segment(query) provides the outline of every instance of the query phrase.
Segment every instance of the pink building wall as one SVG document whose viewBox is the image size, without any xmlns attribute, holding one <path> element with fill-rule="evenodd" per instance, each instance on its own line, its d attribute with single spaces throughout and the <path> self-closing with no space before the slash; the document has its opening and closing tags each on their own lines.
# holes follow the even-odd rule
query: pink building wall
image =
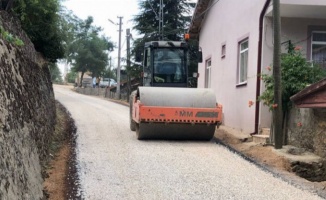
<svg viewBox="0 0 326 200">
<path fill-rule="evenodd" d="M 199 38 L 199 44 L 202 50 L 204 63 L 199 64 L 198 69 L 200 76 L 198 80 L 198 87 L 205 87 L 205 60 L 211 59 L 211 88 L 215 91 L 218 103 L 223 104 L 224 125 L 230 127 L 234 128 L 248 134 L 254 132 L 255 128 L 255 105 L 249 107 L 248 102 L 252 101 L 256 103 L 256 89 L 258 59 L 259 29 L 259 18 L 266 1 L 258 0 L 221 0 L 212 6 L 202 22 Z M 302 47 L 303 53 L 306 54 L 309 49 L 309 27 L 316 26 L 322 26 L 326 27 L 326 0 L 281 0 L 282 28 L 282 42 L 290 40 L 297 45 Z M 268 73 L 266 67 L 272 65 L 273 51 L 273 32 L 271 12 L 272 12 L 272 6 L 269 7 L 264 18 L 262 46 L 262 61 L 261 63 L 262 73 Z M 247 80 L 247 84 L 241 86 L 237 86 L 238 55 L 238 43 L 246 37 L 249 41 L 248 69 Z M 259 128 L 270 127 L 271 123 L 271 114 L 266 106 L 264 106 L 260 102 L 259 124 Z M 226 53 L 224 58 L 221 57 L 222 44 L 226 46 Z M 286 52 L 286 46 L 282 45 L 283 52 Z M 262 83 L 260 92 L 264 91 L 264 86 Z M 308 12 L 298 12 L 305 9 Z"/>
<path fill-rule="evenodd" d="M 263 8 L 265 2 L 260 0 L 230 0 L 226 1 L 220 1 L 213 6 L 207 15 L 202 25 L 199 41 L 203 52 L 203 60 L 211 58 L 212 64 L 212 83 L 211 88 L 216 92 L 217 101 L 223 105 L 224 113 L 224 125 L 235 128 L 249 134 L 254 132 L 255 124 L 255 106 L 249 107 L 248 104 L 249 101 L 255 101 L 256 88 L 258 43 L 259 25 L 259 19 L 260 13 Z M 245 38 L 249 39 L 248 77 L 246 85 L 237 86 L 238 49 L 239 42 Z M 198 87 L 204 87 L 205 69 L 205 61 L 199 65 L 199 70 L 200 75 L 198 83 Z M 226 44 L 226 51 L 225 58 L 221 58 L 221 52 L 222 44 Z"/>
</svg>

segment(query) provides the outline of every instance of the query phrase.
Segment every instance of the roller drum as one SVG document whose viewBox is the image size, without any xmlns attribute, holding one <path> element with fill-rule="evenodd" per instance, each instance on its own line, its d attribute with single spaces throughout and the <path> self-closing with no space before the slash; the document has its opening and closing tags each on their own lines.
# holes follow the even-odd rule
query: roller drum
<svg viewBox="0 0 326 200">
<path fill-rule="evenodd" d="M 216 98 L 214 92 L 210 89 L 186 88 L 164 88 L 142 87 L 138 87 L 138 93 L 140 102 L 145 106 L 173 107 L 196 108 L 216 108 Z M 169 123 L 153 122 L 149 123 L 145 122 L 140 122 L 136 127 L 137 138 L 141 140 L 146 139 L 161 139 L 184 140 L 210 140 L 214 135 L 216 126 L 213 124 L 202 124 L 180 123 Z"/>
<path fill-rule="evenodd" d="M 142 104 L 147 106 L 180 107 L 205 108 L 212 108 L 216 107 L 216 98 L 214 93 L 212 89 L 202 88 L 178 88 L 160 87 L 162 88 L 154 87 L 139 87 L 138 90 L 140 100 Z"/>
</svg>

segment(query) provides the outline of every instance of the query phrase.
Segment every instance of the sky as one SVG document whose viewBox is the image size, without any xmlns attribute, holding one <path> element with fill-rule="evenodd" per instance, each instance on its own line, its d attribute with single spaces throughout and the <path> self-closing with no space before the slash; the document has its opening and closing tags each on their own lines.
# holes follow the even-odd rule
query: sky
<svg viewBox="0 0 326 200">
<path fill-rule="evenodd" d="M 113 43 L 118 47 L 119 36 L 118 27 L 119 20 L 118 16 L 123 16 L 122 22 L 121 45 L 121 57 L 126 57 L 126 29 L 130 28 L 132 36 L 135 40 L 138 37 L 137 32 L 132 30 L 133 24 L 131 20 L 135 15 L 139 14 L 138 4 L 139 0 L 64 0 L 61 4 L 69 10 L 70 10 L 78 17 L 84 21 L 88 16 L 92 16 L 94 20 L 93 25 L 102 27 L 103 29 L 102 34 L 110 38 Z M 108 55 L 112 58 L 112 63 L 113 67 L 117 67 L 118 48 L 114 48 L 116 49 Z M 61 63 L 59 66 L 63 76 L 64 74 L 64 67 Z M 116 24 L 111 23 L 109 19 L 115 23 Z M 192 2 L 196 2 L 196 0 L 191 0 Z"/>
<path fill-rule="evenodd" d="M 118 16 L 122 16 L 121 50 L 121 57 L 125 57 L 126 51 L 126 29 L 130 28 L 132 34 L 135 39 L 137 34 L 133 29 L 132 31 L 133 23 L 131 20 L 133 16 L 139 13 L 138 6 L 138 0 L 65 0 L 62 5 L 73 12 L 76 16 L 83 20 L 85 20 L 88 16 L 92 16 L 94 20 L 93 25 L 102 27 L 103 29 L 102 34 L 110 38 L 112 42 L 118 46 L 119 36 L 118 27 L 119 20 Z M 110 55 L 112 58 L 112 64 L 117 66 L 118 51 L 116 47 L 115 51 L 111 52 Z M 61 65 L 59 65 L 62 75 L 64 72 L 64 67 Z M 111 23 L 108 19 L 114 22 L 115 24 Z"/>
</svg>

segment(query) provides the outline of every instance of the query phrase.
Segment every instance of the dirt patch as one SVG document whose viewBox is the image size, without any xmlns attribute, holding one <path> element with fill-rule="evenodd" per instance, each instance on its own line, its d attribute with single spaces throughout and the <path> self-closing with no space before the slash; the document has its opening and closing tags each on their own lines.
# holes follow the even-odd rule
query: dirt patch
<svg viewBox="0 0 326 200">
<path fill-rule="evenodd" d="M 74 199 L 78 199 L 78 185 L 76 165 L 75 152 L 76 130 L 74 122 L 69 113 L 59 102 L 56 102 L 56 121 L 55 132 L 51 140 L 50 151 L 48 162 L 45 165 L 43 175 L 45 179 L 43 184 L 45 197 L 50 200 Z"/>
<path fill-rule="evenodd" d="M 282 157 L 274 154 L 272 151 L 273 146 L 267 146 L 258 145 L 254 146 L 250 146 L 249 149 L 243 151 L 243 153 L 247 155 L 247 156 L 267 165 L 281 170 L 290 171 L 291 167 L 291 165 L 289 161 Z"/>
<path fill-rule="evenodd" d="M 63 144 L 61 148 L 57 154 L 56 153 L 55 159 L 50 162 L 50 166 L 52 167 L 47 170 L 47 173 L 49 177 L 45 180 L 44 184 L 44 188 L 47 190 L 48 196 L 50 200 L 60 200 L 65 199 L 66 189 L 65 184 L 66 186 L 66 176 L 68 172 L 68 163 L 67 161 L 69 157 L 70 153 L 70 148 L 67 142 Z"/>
<path fill-rule="evenodd" d="M 275 147 L 269 146 L 246 141 L 249 140 L 246 138 L 240 139 L 227 132 L 223 130 L 218 129 L 216 134 L 215 135 L 216 138 L 225 144 L 226 144 L 234 149 L 239 152 L 240 152 L 249 158 L 253 160 L 268 166 L 271 167 L 275 168 L 279 170 L 289 171 L 290 173 L 291 166 L 291 162 L 286 159 L 285 158 L 274 153 L 272 150 Z"/>
</svg>

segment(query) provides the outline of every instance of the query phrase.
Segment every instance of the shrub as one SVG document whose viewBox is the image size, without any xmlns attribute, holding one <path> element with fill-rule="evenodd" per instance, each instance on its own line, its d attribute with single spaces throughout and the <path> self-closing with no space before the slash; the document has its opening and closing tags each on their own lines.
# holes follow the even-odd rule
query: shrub
<svg viewBox="0 0 326 200">
<path fill-rule="evenodd" d="M 290 44 L 288 53 L 281 56 L 282 93 L 282 100 L 283 112 L 288 111 L 292 107 L 292 103 L 289 98 L 303 89 L 307 86 L 320 80 L 326 76 L 326 71 L 319 66 L 315 64 L 307 62 L 306 58 L 303 57 L 300 48 L 294 48 Z M 261 77 L 265 84 L 265 90 L 259 98 L 259 100 L 263 101 L 263 104 L 268 106 L 271 110 L 273 109 L 274 95 L 274 79 L 272 74 L 262 74 Z"/>
</svg>

